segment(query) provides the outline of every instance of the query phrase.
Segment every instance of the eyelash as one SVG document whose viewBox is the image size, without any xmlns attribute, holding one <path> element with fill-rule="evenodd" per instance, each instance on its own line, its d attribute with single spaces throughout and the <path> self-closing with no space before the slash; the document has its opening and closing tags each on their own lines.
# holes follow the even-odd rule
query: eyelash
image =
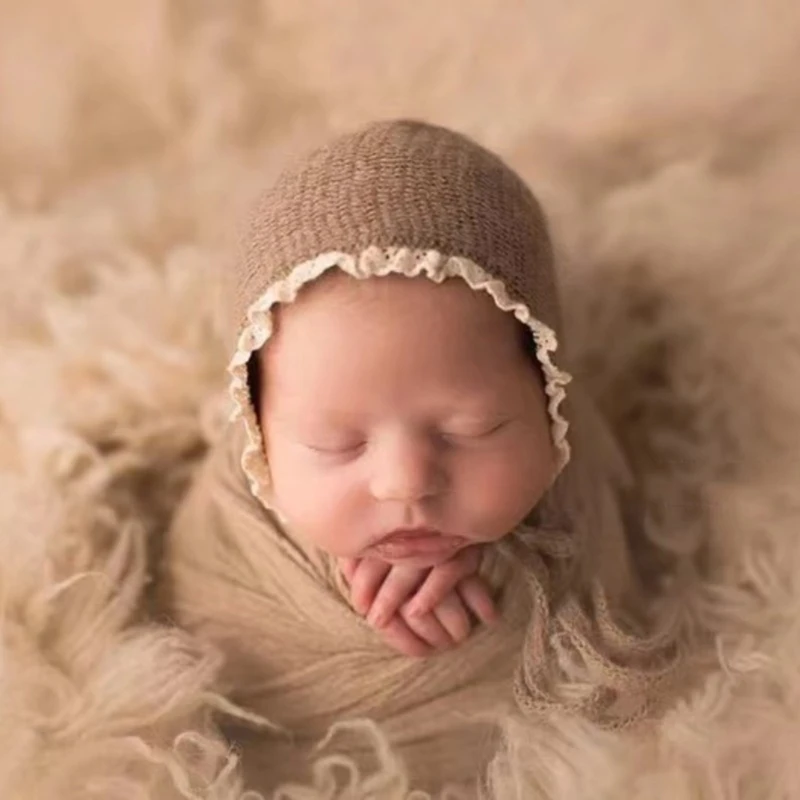
<svg viewBox="0 0 800 800">
<path fill-rule="evenodd" d="M 339 456 L 348 455 L 353 453 L 365 446 L 366 442 L 364 442 L 344 448 L 340 448 L 332 449 L 309 446 L 309 449 L 319 454 L 331 456 Z"/>
<path fill-rule="evenodd" d="M 506 426 L 507 422 L 503 421 L 492 428 L 484 432 L 473 434 L 460 434 L 443 432 L 439 434 L 442 439 L 449 442 L 453 440 L 460 441 L 467 440 L 484 439 L 497 432 Z M 309 446 L 311 450 L 322 455 L 333 456 L 345 456 L 354 454 L 366 446 L 366 442 L 361 442 L 344 448 L 337 448 L 333 449 Z"/>
<path fill-rule="evenodd" d="M 441 436 L 448 440 L 453 439 L 459 440 L 470 439 L 484 439 L 497 432 L 508 424 L 504 421 L 496 425 L 490 429 L 479 433 L 466 434 L 448 433 L 442 433 Z"/>
</svg>

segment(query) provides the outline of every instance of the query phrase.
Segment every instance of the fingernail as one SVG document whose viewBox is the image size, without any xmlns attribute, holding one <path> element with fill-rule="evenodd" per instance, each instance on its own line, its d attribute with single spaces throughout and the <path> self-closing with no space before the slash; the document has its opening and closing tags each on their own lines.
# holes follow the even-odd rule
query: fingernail
<svg viewBox="0 0 800 800">
<path fill-rule="evenodd" d="M 383 627 L 386 621 L 384 612 L 382 610 L 376 611 L 372 610 L 367 617 L 367 622 L 375 627 Z"/>
</svg>

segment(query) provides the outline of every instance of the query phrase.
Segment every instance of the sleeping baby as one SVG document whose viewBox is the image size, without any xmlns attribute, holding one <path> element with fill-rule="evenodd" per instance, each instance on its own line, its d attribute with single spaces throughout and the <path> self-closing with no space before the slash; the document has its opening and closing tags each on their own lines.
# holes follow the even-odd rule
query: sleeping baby
<svg viewBox="0 0 800 800">
<path fill-rule="evenodd" d="M 553 254 L 543 212 L 525 183 L 500 159 L 461 134 L 417 121 L 378 122 L 335 140 L 289 167 L 255 203 L 230 283 L 235 332 L 229 369 L 234 412 L 230 424 L 209 454 L 175 517 L 165 547 L 162 596 L 171 619 L 221 650 L 225 659 L 220 688 L 239 705 L 276 723 L 283 732 L 229 728 L 252 788 L 267 792 L 286 779 L 302 780 L 308 752 L 337 721 L 368 718 L 380 726 L 408 769 L 412 785 L 435 792 L 446 786 L 474 786 L 496 748 L 495 721 L 515 709 L 531 718 L 554 709 L 579 714 L 601 724 L 622 725 L 643 717 L 672 667 L 669 638 L 644 639 L 639 586 L 620 500 L 630 479 L 620 452 L 593 406 L 566 372 Z M 370 747 L 345 734 L 338 748 L 362 770 L 372 765 Z"/>
</svg>

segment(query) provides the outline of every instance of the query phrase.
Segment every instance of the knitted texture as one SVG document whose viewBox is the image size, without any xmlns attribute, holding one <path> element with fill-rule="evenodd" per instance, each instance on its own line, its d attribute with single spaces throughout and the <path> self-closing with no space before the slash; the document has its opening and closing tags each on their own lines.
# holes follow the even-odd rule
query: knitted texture
<svg viewBox="0 0 800 800">
<path fill-rule="evenodd" d="M 467 257 L 504 283 L 512 299 L 527 303 L 533 315 L 560 335 L 561 327 L 551 245 L 541 207 L 523 181 L 502 160 L 462 134 L 421 122 L 403 120 L 375 123 L 337 139 L 289 167 L 255 204 L 243 240 L 243 252 L 234 273 L 235 325 L 240 326 L 250 305 L 272 284 L 286 277 L 295 266 L 324 252 L 358 253 L 371 246 L 434 250 L 446 255 Z"/>
</svg>

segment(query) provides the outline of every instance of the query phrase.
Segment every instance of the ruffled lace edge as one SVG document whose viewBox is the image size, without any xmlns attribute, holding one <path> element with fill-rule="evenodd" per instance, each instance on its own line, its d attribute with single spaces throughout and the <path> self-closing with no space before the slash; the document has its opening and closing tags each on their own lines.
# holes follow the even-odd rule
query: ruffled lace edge
<svg viewBox="0 0 800 800">
<path fill-rule="evenodd" d="M 526 305 L 511 299 L 503 282 L 494 278 L 476 263 L 465 257 L 444 255 L 434 250 L 417 250 L 403 247 L 383 248 L 371 246 L 357 255 L 340 252 L 327 252 L 294 267 L 288 276 L 270 286 L 248 309 L 245 322 L 238 339 L 236 351 L 229 364 L 229 394 L 233 404 L 230 422 L 243 421 L 248 439 L 241 458 L 241 466 L 248 479 L 251 491 L 266 507 L 271 508 L 269 495 L 270 477 L 262 436 L 249 391 L 247 364 L 252 354 L 263 346 L 272 335 L 271 307 L 277 303 L 292 303 L 304 285 L 316 279 L 330 268 L 337 267 L 358 279 L 396 274 L 412 277 L 424 275 L 438 284 L 451 277 L 460 277 L 474 290 L 486 291 L 501 310 L 511 313 L 531 330 L 536 346 L 536 353 L 543 370 L 554 444 L 557 454 L 557 475 L 570 460 L 570 447 L 567 437 L 569 424 L 559 411 L 566 394 L 565 386 L 573 379 L 569 373 L 560 369 L 553 363 L 552 355 L 558 348 L 557 336 L 550 327 L 534 317 Z"/>
</svg>

